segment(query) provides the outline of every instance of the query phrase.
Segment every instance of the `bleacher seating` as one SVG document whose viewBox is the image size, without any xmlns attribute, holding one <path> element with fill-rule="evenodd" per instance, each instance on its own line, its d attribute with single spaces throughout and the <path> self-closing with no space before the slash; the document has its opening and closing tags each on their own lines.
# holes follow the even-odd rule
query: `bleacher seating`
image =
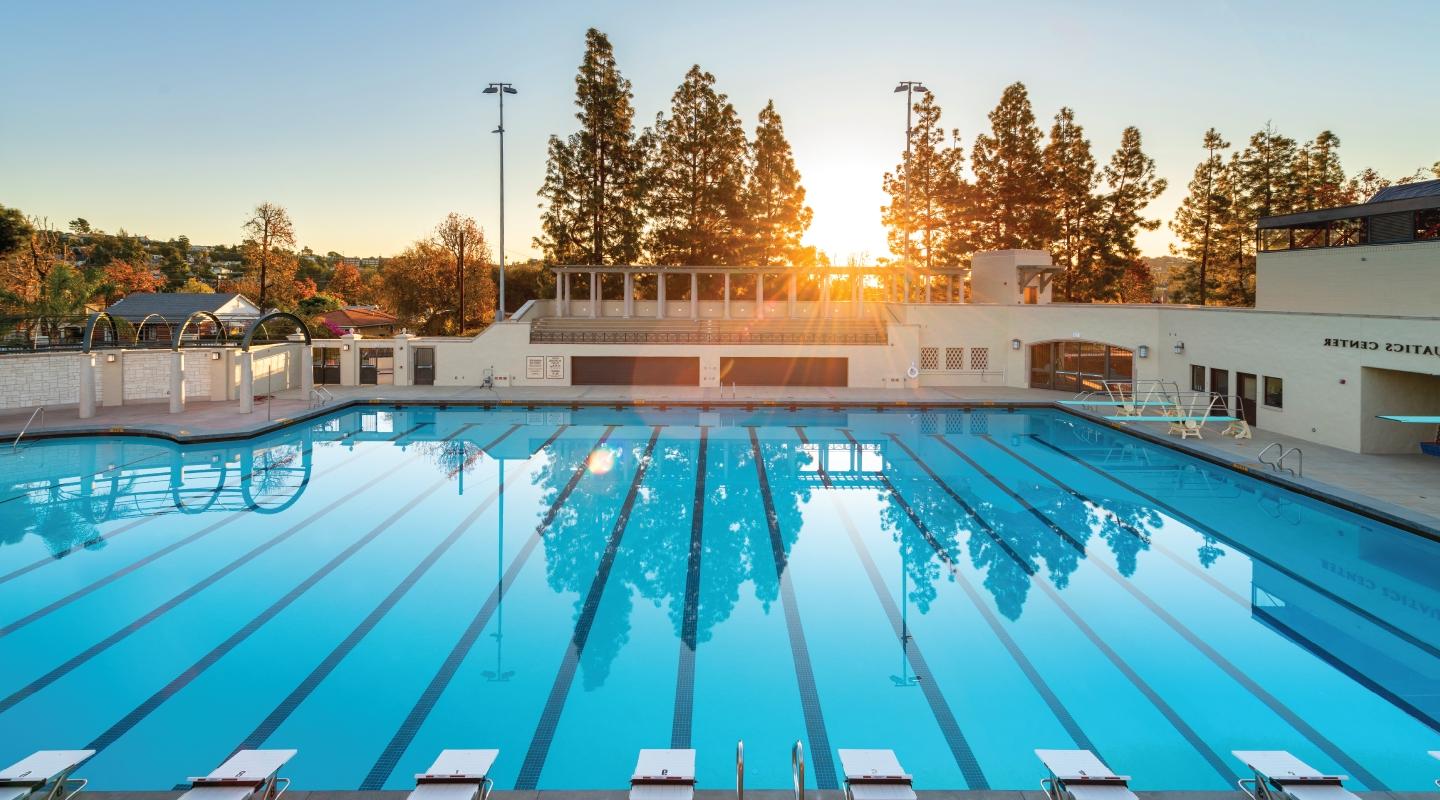
<svg viewBox="0 0 1440 800">
<path fill-rule="evenodd" d="M 712 319 L 574 318 L 544 317 L 531 324 L 530 343 L 603 344 L 615 343 L 632 344 L 825 344 L 888 345 L 887 326 L 878 318 L 820 320 L 816 319 Z"/>
</svg>

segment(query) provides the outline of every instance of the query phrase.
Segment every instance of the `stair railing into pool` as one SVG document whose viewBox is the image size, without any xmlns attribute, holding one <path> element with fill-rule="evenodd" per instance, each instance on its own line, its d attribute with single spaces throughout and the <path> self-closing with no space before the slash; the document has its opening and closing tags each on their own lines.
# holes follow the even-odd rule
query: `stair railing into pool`
<svg viewBox="0 0 1440 800">
<path fill-rule="evenodd" d="M 37 407 L 32 413 L 26 423 L 18 434 L 17 434 L 12 446 L 12 453 L 18 450 L 18 447 L 22 438 L 34 422 L 37 416 L 39 417 L 42 425 L 44 424 L 45 406 L 42 405 Z"/>
<path fill-rule="evenodd" d="M 1269 466 L 1276 472 L 1287 471 L 1296 477 L 1303 477 L 1303 451 L 1298 447 L 1285 448 L 1281 442 L 1272 442 L 1264 447 L 1257 455 L 1257 462 Z M 1265 457 L 1268 452 L 1275 448 L 1279 449 L 1281 455 L 1273 461 L 1267 461 Z M 1285 467 L 1283 462 L 1293 454 L 1296 458 L 1296 468 Z"/>
<path fill-rule="evenodd" d="M 805 790 L 805 768 L 803 744 L 798 739 L 792 749 L 792 772 L 795 800 L 804 800 Z"/>
<path fill-rule="evenodd" d="M 744 749 L 743 740 L 738 740 L 736 751 L 736 784 L 737 800 L 743 800 L 744 794 Z"/>
</svg>

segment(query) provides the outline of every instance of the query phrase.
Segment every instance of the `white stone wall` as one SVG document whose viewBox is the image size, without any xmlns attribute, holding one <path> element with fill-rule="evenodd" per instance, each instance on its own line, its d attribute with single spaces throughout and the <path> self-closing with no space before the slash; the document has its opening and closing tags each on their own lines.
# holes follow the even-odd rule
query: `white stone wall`
<svg viewBox="0 0 1440 800">
<path fill-rule="evenodd" d="M 293 363 L 298 361 L 296 354 L 298 348 L 290 345 L 276 345 L 263 349 L 257 348 L 253 349 L 253 365 L 254 391 L 256 396 L 298 387 Z"/>
<path fill-rule="evenodd" d="M 169 396 L 169 378 L 172 353 L 169 349 L 154 351 L 126 351 L 123 356 L 123 366 L 124 376 L 123 397 L 124 401 L 162 399 Z"/>
<path fill-rule="evenodd" d="M 78 404 L 79 373 L 84 357 L 74 353 L 57 354 L 31 354 L 6 356 L 0 369 L 0 408 L 25 408 L 42 405 Z M 97 365 L 95 385 L 97 402 L 101 395 L 101 371 Z"/>
<path fill-rule="evenodd" d="M 208 400 L 212 386 L 212 374 L 210 356 L 210 352 L 194 352 L 185 354 L 184 376 L 185 394 L 187 399 Z"/>
</svg>

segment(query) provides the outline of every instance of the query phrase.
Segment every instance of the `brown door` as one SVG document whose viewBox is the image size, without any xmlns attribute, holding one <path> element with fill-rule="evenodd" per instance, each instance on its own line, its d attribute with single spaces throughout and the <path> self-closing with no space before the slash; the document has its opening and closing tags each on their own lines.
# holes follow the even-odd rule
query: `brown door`
<svg viewBox="0 0 1440 800">
<path fill-rule="evenodd" d="M 612 356 L 575 356 L 571 358 L 572 385 L 666 385 L 699 386 L 699 359 L 695 357 L 634 357 Z"/>
<path fill-rule="evenodd" d="M 435 349 L 431 347 L 416 347 L 414 353 L 413 381 L 415 385 L 433 385 L 435 372 L 434 353 Z"/>
<path fill-rule="evenodd" d="M 1229 413 L 1229 371 L 1224 369 L 1210 368 L 1210 391 L 1214 394 L 1218 394 L 1221 398 L 1215 407 L 1216 412 L 1223 410 Z"/>
<path fill-rule="evenodd" d="M 1250 425 L 1256 425 L 1256 415 L 1258 384 L 1256 375 L 1245 373 L 1237 373 L 1237 394 L 1239 398 L 1239 407 L 1240 416 Z"/>
<path fill-rule="evenodd" d="M 848 386 L 848 359 L 844 357 L 722 357 L 720 361 L 720 384 L 725 385 L 758 386 L 810 386 L 843 387 Z"/>
</svg>

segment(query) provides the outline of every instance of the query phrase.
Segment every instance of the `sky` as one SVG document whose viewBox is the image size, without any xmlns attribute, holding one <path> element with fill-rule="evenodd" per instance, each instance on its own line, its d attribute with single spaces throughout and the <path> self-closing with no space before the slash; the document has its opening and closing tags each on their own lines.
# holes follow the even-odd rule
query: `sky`
<svg viewBox="0 0 1440 800">
<path fill-rule="evenodd" d="M 1434 55 L 1434 0 L 1262 2 L 855 2 L 460 2 L 456 0 L 251 2 L 5 0 L 0 59 L 0 203 L 61 225 L 83 216 L 96 227 L 208 244 L 237 242 L 248 211 L 262 201 L 288 207 L 301 246 L 353 255 L 390 255 L 427 234 L 451 210 L 475 217 L 494 243 L 499 226 L 497 99 L 480 91 L 492 80 L 516 85 L 505 106 L 506 256 L 513 260 L 534 256 L 547 137 L 574 131 L 574 77 L 588 26 L 608 33 L 624 76 L 633 82 L 638 124 L 652 124 L 692 63 L 712 72 L 752 133 L 759 110 L 772 98 L 783 119 L 815 216 L 806 240 L 841 261 L 886 255 L 881 177 L 904 152 L 905 102 L 891 91 L 898 80 L 923 80 L 968 146 L 1008 83 L 1026 83 L 1042 130 L 1062 104 L 1074 108 L 1100 162 L 1109 159 L 1125 126 L 1135 124 L 1169 189 L 1150 207 L 1150 216 L 1167 222 L 1183 196 L 1206 128 L 1214 126 L 1237 146 L 1267 123 L 1302 142 L 1328 127 L 1341 137 L 1344 168 L 1401 176 L 1440 159 L 1440 60 Z M 1146 255 L 1164 255 L 1172 237 L 1164 226 L 1139 240 Z"/>
</svg>

